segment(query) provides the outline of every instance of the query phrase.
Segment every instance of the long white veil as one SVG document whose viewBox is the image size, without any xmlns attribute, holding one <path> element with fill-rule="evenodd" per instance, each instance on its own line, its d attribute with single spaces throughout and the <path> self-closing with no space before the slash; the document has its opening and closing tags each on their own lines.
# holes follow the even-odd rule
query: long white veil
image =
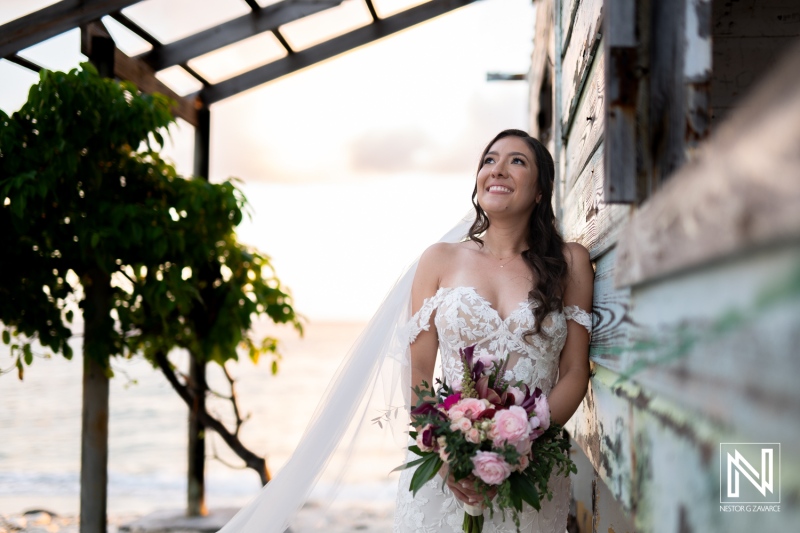
<svg viewBox="0 0 800 533">
<path fill-rule="evenodd" d="M 336 450 L 352 451 L 359 429 L 365 422 L 367 400 L 372 397 L 377 383 L 382 380 L 387 412 L 392 409 L 391 424 L 402 432 L 407 428 L 408 417 L 406 409 L 396 409 L 400 404 L 407 407 L 410 396 L 410 375 L 408 342 L 402 328 L 411 317 L 411 288 L 418 260 L 415 260 L 398 280 L 353 346 L 326 390 L 300 442 L 290 459 L 254 500 L 242 509 L 218 533 L 283 533 L 310 493 Z M 474 219 L 474 213 L 470 213 L 442 237 L 439 242 L 459 242 L 465 237 Z M 398 440 L 407 444 L 407 436 Z M 355 426 L 356 432 L 347 430 Z"/>
</svg>

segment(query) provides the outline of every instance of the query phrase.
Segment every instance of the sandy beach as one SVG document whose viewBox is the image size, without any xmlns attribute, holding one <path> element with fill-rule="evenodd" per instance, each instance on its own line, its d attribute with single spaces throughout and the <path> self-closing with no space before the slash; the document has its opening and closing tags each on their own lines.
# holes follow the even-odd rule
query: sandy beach
<svg viewBox="0 0 800 533">
<path fill-rule="evenodd" d="M 393 506 L 388 504 L 342 505 L 327 510 L 310 502 L 301 511 L 293 522 L 290 531 L 294 533 L 309 533 L 323 531 L 330 533 L 342 533 L 356 531 L 370 533 L 391 531 L 393 516 Z M 78 533 L 80 525 L 76 516 L 62 516 L 46 511 L 30 511 L 26 513 L 14 515 L 0 515 L 0 533 Z M 170 527 L 158 526 L 158 516 L 143 517 L 130 515 L 109 517 L 107 533 L 203 533 L 215 531 L 217 527 L 189 527 L 177 525 Z M 233 510 L 223 510 L 222 515 L 227 516 L 233 515 Z"/>
</svg>

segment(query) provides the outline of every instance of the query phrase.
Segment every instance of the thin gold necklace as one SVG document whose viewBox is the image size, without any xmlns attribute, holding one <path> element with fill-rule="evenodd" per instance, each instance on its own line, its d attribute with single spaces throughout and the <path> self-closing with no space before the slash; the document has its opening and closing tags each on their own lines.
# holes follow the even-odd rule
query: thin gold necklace
<svg viewBox="0 0 800 533">
<path fill-rule="evenodd" d="M 516 253 L 511 256 L 506 262 L 499 265 L 500 268 L 504 268 L 504 266 L 508 264 L 521 255 L 521 253 Z M 492 255 L 492 257 L 499 261 L 501 261 L 505 259 L 506 258 L 500 258 L 495 255 L 488 246 L 486 246 L 486 250 Z"/>
</svg>

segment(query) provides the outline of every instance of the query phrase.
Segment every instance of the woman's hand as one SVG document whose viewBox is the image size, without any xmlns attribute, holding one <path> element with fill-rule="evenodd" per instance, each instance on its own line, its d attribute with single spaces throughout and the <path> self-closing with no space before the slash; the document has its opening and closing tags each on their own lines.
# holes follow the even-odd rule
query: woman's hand
<svg viewBox="0 0 800 533">
<path fill-rule="evenodd" d="M 448 467 L 446 464 L 440 469 L 439 474 L 445 481 L 448 487 L 453 493 L 457 499 L 466 504 L 475 505 L 479 504 L 483 502 L 483 496 L 475 485 L 476 481 L 474 477 L 470 476 L 457 482 L 454 477 L 449 471 Z M 490 487 L 487 493 L 489 499 L 493 499 L 497 492 L 497 487 Z"/>
</svg>

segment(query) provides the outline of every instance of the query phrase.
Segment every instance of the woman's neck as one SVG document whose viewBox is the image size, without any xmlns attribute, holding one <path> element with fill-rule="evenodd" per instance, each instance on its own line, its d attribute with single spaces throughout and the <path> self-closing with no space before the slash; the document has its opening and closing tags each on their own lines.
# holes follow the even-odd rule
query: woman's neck
<svg viewBox="0 0 800 533">
<path fill-rule="evenodd" d="M 527 234 L 528 230 L 526 224 L 509 224 L 502 221 L 492 222 L 483 237 L 484 247 L 488 249 L 492 255 L 498 258 L 510 257 L 519 254 L 528 248 L 527 241 Z"/>
</svg>

